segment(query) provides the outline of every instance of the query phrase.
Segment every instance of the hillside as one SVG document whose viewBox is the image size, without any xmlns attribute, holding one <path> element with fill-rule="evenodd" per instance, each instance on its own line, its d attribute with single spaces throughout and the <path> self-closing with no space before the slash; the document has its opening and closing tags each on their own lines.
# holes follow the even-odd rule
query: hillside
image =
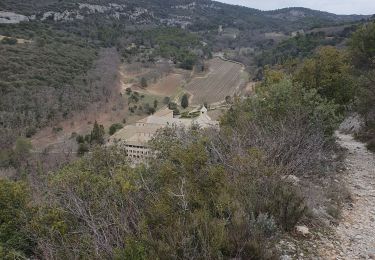
<svg viewBox="0 0 375 260">
<path fill-rule="evenodd" d="M 350 22 L 368 18 L 370 16 L 358 15 L 337 15 L 332 13 L 305 8 L 299 7 L 293 7 L 291 8 L 286 8 L 270 11 L 263 12 L 268 16 L 274 18 L 291 21 L 306 20 L 310 19 L 312 20 L 319 21 L 319 20 L 327 22 Z"/>
<path fill-rule="evenodd" d="M 2 56 L 8 58 L 0 60 L 1 72 L 1 128 L 0 146 L 10 147 L 18 135 L 32 136 L 41 128 L 57 124 L 60 120 L 72 117 L 74 112 L 83 110 L 91 103 L 107 101 L 111 97 L 118 74 L 119 66 L 116 61 L 105 73 L 95 70 L 97 65 L 114 59 L 131 64 L 139 63 L 146 68 L 163 59 L 171 61 L 175 67 L 190 70 L 199 67 L 215 52 L 224 53 L 230 58 L 244 63 L 254 78 L 258 68 L 266 64 L 274 64 L 284 60 L 288 57 L 305 57 L 311 54 L 317 46 L 341 44 L 355 28 L 355 25 L 343 36 L 340 31 L 334 39 L 326 40 L 330 35 L 307 36 L 300 38 L 289 38 L 297 31 L 308 32 L 314 28 L 325 26 L 336 27 L 349 26 L 367 16 L 343 16 L 302 8 L 291 8 L 265 12 L 249 8 L 230 5 L 208 0 L 167 0 L 101 0 L 80 1 L 38 0 L 32 1 L 4 0 L 0 2 L 0 49 Z M 105 57 L 109 52 L 104 50 L 111 48 L 110 57 Z"/>
<path fill-rule="evenodd" d="M 91 16 L 101 15 L 108 19 L 115 19 L 130 24 L 154 24 L 175 25 L 183 27 L 187 27 L 193 30 L 198 30 L 217 29 L 219 25 L 226 27 L 234 27 L 243 30 L 253 29 L 286 31 L 285 32 L 317 26 L 330 25 L 345 22 L 351 22 L 369 18 L 366 16 L 359 16 L 353 15 L 347 16 L 339 15 L 302 8 L 291 8 L 265 12 L 250 8 L 230 5 L 208 0 L 180 0 L 176 1 L 168 0 L 137 1 L 133 0 L 128 1 L 118 0 L 92 1 L 79 1 L 75 0 L 61 1 L 56 0 L 24 2 L 12 0 L 5 0 L 0 2 L 0 10 L 11 12 L 26 16 L 27 20 L 44 20 L 51 19 L 57 21 L 66 21 L 87 19 Z M 0 13 L 0 18 L 5 15 Z"/>
</svg>

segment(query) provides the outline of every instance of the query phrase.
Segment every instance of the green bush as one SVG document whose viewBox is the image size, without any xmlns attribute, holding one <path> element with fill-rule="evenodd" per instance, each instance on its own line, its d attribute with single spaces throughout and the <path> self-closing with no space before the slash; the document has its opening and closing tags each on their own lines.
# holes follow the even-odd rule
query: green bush
<svg viewBox="0 0 375 260">
<path fill-rule="evenodd" d="M 78 155 L 81 156 L 88 152 L 89 150 L 89 145 L 85 143 L 79 143 L 79 146 L 77 152 Z"/>
<path fill-rule="evenodd" d="M 33 239 L 33 235 L 29 233 L 27 226 L 30 222 L 32 215 L 32 209 L 30 206 L 31 197 L 30 192 L 26 184 L 22 182 L 14 182 L 0 179 L 0 254 L 0 258 L 5 259 L 28 258 L 34 255 L 34 251 L 37 243 Z"/>
<path fill-rule="evenodd" d="M 113 135 L 114 134 L 119 130 L 123 128 L 123 125 L 119 123 L 114 123 L 116 124 L 112 124 L 109 129 L 109 135 Z"/>
<path fill-rule="evenodd" d="M 168 105 L 170 102 L 170 97 L 164 97 L 163 102 L 164 104 Z"/>
<path fill-rule="evenodd" d="M 274 217 L 281 227 L 286 231 L 291 231 L 295 226 L 305 215 L 307 211 L 307 207 L 305 203 L 304 198 L 296 192 L 294 187 L 285 183 L 279 183 L 276 187 L 272 193 L 270 200 L 269 208 L 265 211 Z"/>
<path fill-rule="evenodd" d="M 170 110 L 173 110 L 177 109 L 177 104 L 173 102 L 169 102 L 168 107 Z"/>
<path fill-rule="evenodd" d="M 140 84 L 142 88 L 146 88 L 148 85 L 146 78 L 142 77 L 140 81 Z"/>
<path fill-rule="evenodd" d="M 294 79 L 303 86 L 302 87 L 308 90 L 315 89 L 321 97 L 334 102 L 342 106 L 347 106 L 353 101 L 354 95 L 354 85 L 353 78 L 351 75 L 351 66 L 348 59 L 343 52 L 333 47 L 324 47 L 319 49 L 317 53 L 311 58 L 304 61 L 301 68 L 297 72 Z"/>
<path fill-rule="evenodd" d="M 82 135 L 78 135 L 76 138 L 76 142 L 79 144 L 81 144 L 85 142 L 85 140 L 83 136 Z"/>
</svg>

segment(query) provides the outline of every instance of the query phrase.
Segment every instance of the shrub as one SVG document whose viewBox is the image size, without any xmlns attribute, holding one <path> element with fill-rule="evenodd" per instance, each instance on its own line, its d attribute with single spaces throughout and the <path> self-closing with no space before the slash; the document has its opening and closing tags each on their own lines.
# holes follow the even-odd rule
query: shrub
<svg viewBox="0 0 375 260">
<path fill-rule="evenodd" d="M 276 220 L 282 228 L 286 231 L 291 231 L 295 226 L 305 215 L 307 211 L 307 207 L 304 201 L 304 198 L 295 191 L 295 188 L 290 185 L 285 183 L 280 183 L 282 184 L 277 185 L 272 194 L 270 200 L 270 206 L 266 212 L 274 216 Z"/>
<path fill-rule="evenodd" d="M 164 104 L 168 105 L 170 102 L 170 97 L 164 97 L 163 102 Z"/>
<path fill-rule="evenodd" d="M 81 156 L 88 152 L 89 150 L 89 145 L 85 143 L 80 143 L 77 151 L 78 155 Z"/>
<path fill-rule="evenodd" d="M 168 108 L 171 110 L 173 110 L 177 109 L 177 104 L 173 102 L 171 102 L 168 104 Z"/>
<path fill-rule="evenodd" d="M 109 129 L 109 135 L 113 135 L 115 133 L 119 130 L 123 128 L 123 125 L 119 123 L 114 123 L 116 124 L 112 124 Z"/>
<path fill-rule="evenodd" d="M 63 128 L 59 126 L 55 127 L 54 126 L 52 130 L 54 133 L 58 133 L 64 130 L 63 129 Z"/>
<path fill-rule="evenodd" d="M 26 129 L 26 133 L 25 134 L 27 138 L 30 138 L 36 134 L 37 130 L 35 127 L 30 127 Z"/>
<path fill-rule="evenodd" d="M 101 145 L 104 144 L 104 137 L 105 133 L 104 126 L 97 123 L 97 121 L 95 121 L 93 128 L 90 135 L 90 142 L 91 144 L 94 143 Z"/>
<path fill-rule="evenodd" d="M 140 83 L 142 88 L 146 88 L 148 85 L 146 78 L 142 77 Z"/>
<path fill-rule="evenodd" d="M 347 105 L 353 100 L 354 94 L 354 88 L 353 79 L 351 75 L 351 67 L 347 58 L 341 51 L 333 47 L 322 47 L 313 58 L 305 60 L 300 70 L 296 73 L 295 78 L 297 82 L 301 83 L 303 88 L 310 90 L 311 89 L 315 89 L 320 96 L 327 99 L 328 101 L 332 101 L 343 106 Z"/>
<path fill-rule="evenodd" d="M 176 107 L 173 111 L 173 115 L 176 116 L 180 115 L 180 110 L 177 108 Z"/>
<path fill-rule="evenodd" d="M 31 198 L 29 189 L 25 183 L 21 182 L 14 182 L 0 179 L 0 231 L 1 229 L 0 238 L 0 259 L 9 259 L 30 258 L 33 254 L 36 244 L 33 239 L 34 237 L 26 228 L 32 216 L 32 209 L 30 205 Z"/>
<path fill-rule="evenodd" d="M 76 142 L 79 144 L 81 144 L 85 142 L 85 140 L 83 136 L 82 135 L 78 135 L 76 138 Z"/>
</svg>

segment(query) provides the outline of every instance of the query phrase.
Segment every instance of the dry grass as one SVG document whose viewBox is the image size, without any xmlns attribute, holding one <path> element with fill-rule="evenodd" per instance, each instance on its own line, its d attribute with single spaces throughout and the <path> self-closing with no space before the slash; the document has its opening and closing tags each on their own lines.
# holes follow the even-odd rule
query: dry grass
<svg viewBox="0 0 375 260">
<path fill-rule="evenodd" d="M 183 83 L 184 77 L 183 75 L 179 74 L 169 74 L 169 75 L 159 80 L 158 82 L 147 87 L 147 91 L 152 94 L 160 96 L 174 96 L 179 86 Z"/>
</svg>

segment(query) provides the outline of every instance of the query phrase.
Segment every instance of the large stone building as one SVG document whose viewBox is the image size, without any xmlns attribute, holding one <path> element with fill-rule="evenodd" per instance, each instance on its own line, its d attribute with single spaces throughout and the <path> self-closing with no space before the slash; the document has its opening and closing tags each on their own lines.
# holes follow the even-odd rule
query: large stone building
<svg viewBox="0 0 375 260">
<path fill-rule="evenodd" d="M 218 122 L 212 120 L 207 114 L 207 109 L 203 106 L 199 111 L 199 115 L 193 119 L 177 118 L 173 117 L 173 111 L 168 109 L 159 111 L 156 113 L 138 121 L 134 124 L 126 126 L 111 137 L 111 142 L 117 142 L 126 149 L 127 155 L 129 158 L 137 160 L 151 156 L 151 152 L 148 146 L 148 143 L 153 137 L 159 129 L 166 127 L 170 127 L 174 126 L 187 128 L 195 124 L 203 128 L 218 126 Z"/>
</svg>

